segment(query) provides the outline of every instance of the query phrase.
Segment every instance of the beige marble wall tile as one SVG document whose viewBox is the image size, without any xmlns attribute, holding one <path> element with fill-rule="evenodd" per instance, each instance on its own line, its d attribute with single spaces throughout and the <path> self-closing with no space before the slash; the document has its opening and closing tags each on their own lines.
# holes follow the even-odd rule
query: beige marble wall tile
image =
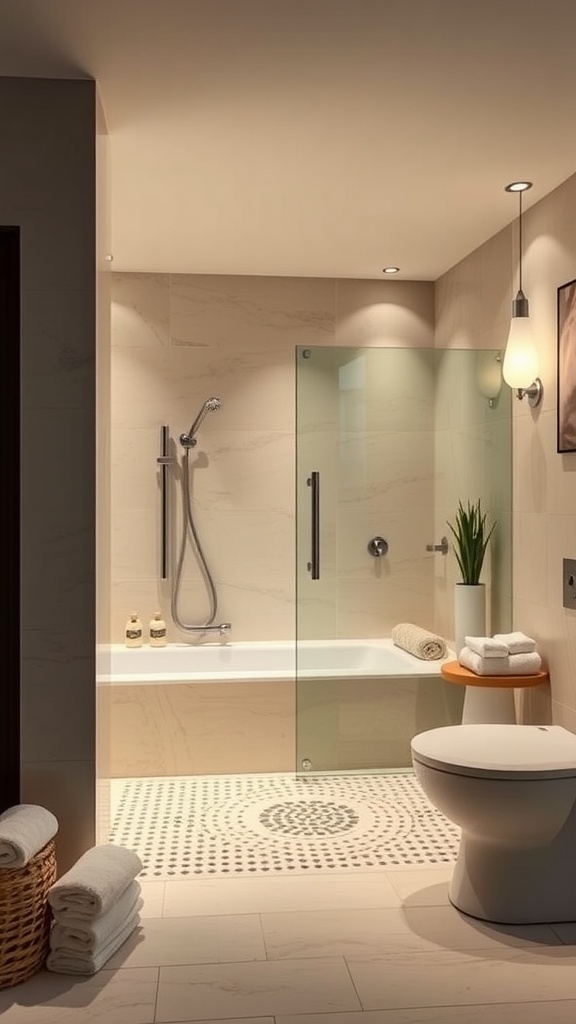
<svg viewBox="0 0 576 1024">
<path fill-rule="evenodd" d="M 114 347 L 161 349 L 166 348 L 170 342 L 170 284 L 168 275 L 162 275 L 135 273 L 114 273 L 112 300 L 112 343 Z"/>
<path fill-rule="evenodd" d="M 294 382 L 294 350 L 279 350 L 271 346 L 267 352 L 244 352 L 232 347 L 202 350 L 175 347 L 171 349 L 166 385 L 170 391 L 172 420 L 176 436 L 188 429 L 197 412 L 207 398 L 213 395 L 221 399 L 222 407 L 205 420 L 198 437 L 209 451 L 209 439 L 213 431 L 260 430 L 294 431 L 295 421 Z"/>
<path fill-rule="evenodd" d="M 335 345 L 358 346 L 387 346 L 426 347 L 434 345 L 434 290 L 432 282 L 410 282 L 339 280 L 336 284 L 336 324 L 334 341 Z"/>
<path fill-rule="evenodd" d="M 357 509 L 346 509 L 338 512 L 337 555 L 338 573 L 340 578 L 354 578 L 361 579 L 386 578 L 392 583 L 399 577 L 426 578 L 432 575 L 434 555 L 426 551 L 426 545 L 435 541 L 430 513 L 432 494 L 422 496 L 422 500 L 407 506 L 404 510 L 371 511 L 365 512 L 361 503 Z M 387 554 L 381 558 L 374 558 L 368 551 L 368 542 L 375 536 L 383 536 L 389 544 Z"/>
<path fill-rule="evenodd" d="M 194 275 L 173 275 L 171 287 L 172 297 L 172 345 L 181 347 L 214 348 L 222 347 L 240 352 L 268 351 L 272 348 L 293 351 L 294 345 L 317 345 L 331 342 L 334 328 L 334 282 L 328 279 Z"/>
<path fill-rule="evenodd" d="M 111 702 L 111 777 L 141 777 L 225 773 L 290 771 L 294 769 L 294 682 L 267 683 L 260 682 L 113 686 L 106 698 Z"/>
<path fill-rule="evenodd" d="M 389 637 L 393 626 L 404 621 L 414 622 L 428 629 L 434 629 L 433 578 L 425 579 L 403 577 L 392 582 L 386 578 L 366 580 L 345 580 L 340 583 L 338 595 L 338 638 L 351 638 Z"/>
</svg>

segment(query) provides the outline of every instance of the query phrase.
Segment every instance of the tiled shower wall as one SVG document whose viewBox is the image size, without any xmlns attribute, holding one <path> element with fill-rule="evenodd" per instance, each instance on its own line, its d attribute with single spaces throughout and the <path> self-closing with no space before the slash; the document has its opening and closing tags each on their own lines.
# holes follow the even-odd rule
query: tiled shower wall
<svg viewBox="0 0 576 1024">
<path fill-rule="evenodd" d="M 158 607 L 169 617 L 169 583 L 159 580 L 159 490 L 157 466 L 160 424 L 168 424 L 174 440 L 188 428 L 205 399 L 214 395 L 222 399 L 222 408 L 205 418 L 190 458 L 196 522 L 219 593 L 218 621 L 232 621 L 234 641 L 293 638 L 295 627 L 294 564 L 295 346 L 398 347 L 430 348 L 433 344 L 433 285 L 427 282 L 390 282 L 114 273 L 113 277 L 111 443 L 112 486 L 111 641 L 122 642 L 127 614 L 136 609 L 145 624 Z M 422 577 L 430 556 L 404 555 L 399 564 L 396 597 L 385 603 L 386 579 L 366 552 L 364 533 L 377 527 L 380 466 L 367 463 L 363 489 L 348 494 L 344 503 L 351 530 L 338 556 L 340 605 L 333 631 L 340 636 L 383 635 L 415 608 L 431 627 L 431 593 L 423 600 Z M 403 452 L 395 452 L 399 470 L 394 530 L 398 549 L 411 528 L 409 508 L 430 504 L 432 480 L 429 460 L 421 474 L 406 473 Z M 186 622 L 202 622 L 208 611 L 207 594 L 195 561 L 186 560 L 179 612 Z M 180 496 L 173 490 L 171 529 L 173 544 L 180 541 Z M 376 494 L 367 510 L 366 488 Z M 170 639 L 182 638 L 171 624 Z M 362 530 L 362 544 L 357 543 L 355 531 Z M 409 429 L 403 443 L 410 447 Z"/>
</svg>

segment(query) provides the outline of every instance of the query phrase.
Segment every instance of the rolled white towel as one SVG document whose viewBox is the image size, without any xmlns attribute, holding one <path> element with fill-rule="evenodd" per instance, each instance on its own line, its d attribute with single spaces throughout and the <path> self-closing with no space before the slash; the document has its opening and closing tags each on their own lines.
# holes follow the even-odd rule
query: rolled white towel
<svg viewBox="0 0 576 1024">
<path fill-rule="evenodd" d="M 104 844 L 90 848 L 48 891 L 48 902 L 54 913 L 59 915 L 59 921 L 63 922 L 67 916 L 90 920 L 105 913 L 126 889 L 144 867 L 135 851 L 113 844 Z"/>
<path fill-rule="evenodd" d="M 505 634 L 496 634 L 493 639 L 506 644 L 510 655 L 526 653 L 530 653 L 536 651 L 536 641 L 532 638 L 520 631 L 516 631 Z"/>
<path fill-rule="evenodd" d="M 526 654 L 510 655 L 505 658 L 483 658 L 465 646 L 460 652 L 458 660 L 461 665 L 478 675 L 483 676 L 528 675 L 538 672 L 541 667 L 541 658 L 537 652 L 530 652 Z"/>
<path fill-rule="evenodd" d="M 110 939 L 105 945 L 97 947 L 91 952 L 76 952 L 69 950 L 50 950 L 46 962 L 46 969 L 56 973 L 82 975 L 91 975 L 97 973 L 110 957 L 115 953 L 131 934 L 140 925 L 140 917 L 138 913 L 134 913 Z"/>
<path fill-rule="evenodd" d="M 50 932 L 50 949 L 91 954 L 108 943 L 123 926 L 126 921 L 142 910 L 141 885 L 134 880 L 120 897 L 106 913 L 90 920 L 63 915 L 57 912 L 54 916 L 55 921 Z"/>
<path fill-rule="evenodd" d="M 0 868 L 20 868 L 26 865 L 58 832 L 58 822 L 55 816 L 44 807 L 28 804 L 20 804 L 9 808 L 0 815 Z"/>
<path fill-rule="evenodd" d="M 393 643 L 421 660 L 436 660 L 446 656 L 447 650 L 445 641 L 440 637 L 412 623 L 400 623 L 392 628 L 391 635 Z"/>
<path fill-rule="evenodd" d="M 497 658 L 507 657 L 509 653 L 507 645 L 492 638 L 480 636 L 465 636 L 465 645 L 473 652 L 485 658 Z"/>
</svg>

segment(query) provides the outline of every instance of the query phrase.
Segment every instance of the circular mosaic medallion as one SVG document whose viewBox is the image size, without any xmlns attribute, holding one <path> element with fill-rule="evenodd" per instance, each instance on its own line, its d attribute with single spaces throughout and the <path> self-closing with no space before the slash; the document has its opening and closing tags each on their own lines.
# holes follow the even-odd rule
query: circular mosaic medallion
<svg viewBox="0 0 576 1024">
<path fill-rule="evenodd" d="M 355 827 L 360 819 L 356 811 L 348 806 L 331 802 L 309 801 L 297 801 L 274 804 L 259 813 L 259 822 L 270 832 L 306 837 L 335 836 L 346 832 Z"/>
</svg>

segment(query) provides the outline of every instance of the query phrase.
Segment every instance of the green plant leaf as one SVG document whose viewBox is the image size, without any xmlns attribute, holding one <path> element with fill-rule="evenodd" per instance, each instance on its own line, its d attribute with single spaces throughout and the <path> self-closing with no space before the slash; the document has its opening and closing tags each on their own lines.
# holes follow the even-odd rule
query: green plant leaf
<svg viewBox="0 0 576 1024">
<path fill-rule="evenodd" d="M 474 504 L 468 501 L 465 509 L 460 500 L 453 524 L 448 520 L 447 524 L 454 538 L 453 547 L 461 574 L 463 583 L 476 586 L 479 582 L 487 546 L 497 523 L 493 523 L 488 529 L 487 520 L 487 513 L 482 512 L 480 498 Z"/>
</svg>

